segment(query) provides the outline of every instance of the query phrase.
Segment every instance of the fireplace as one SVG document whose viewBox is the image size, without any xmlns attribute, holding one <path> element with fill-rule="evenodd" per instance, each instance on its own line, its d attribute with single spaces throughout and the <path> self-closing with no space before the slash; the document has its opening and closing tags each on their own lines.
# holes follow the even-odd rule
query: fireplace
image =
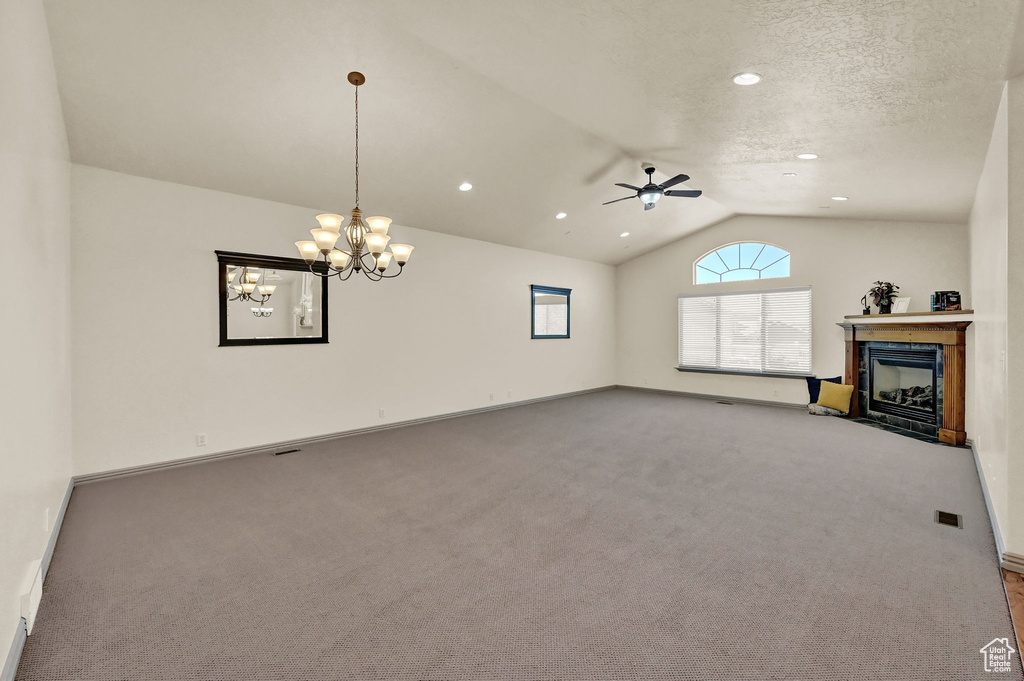
<svg viewBox="0 0 1024 681">
<path fill-rule="evenodd" d="M 867 371 L 867 405 L 869 411 L 890 414 L 936 426 L 938 398 L 938 369 L 939 359 L 936 350 L 913 350 L 890 348 L 878 348 L 869 346 L 865 348 Z"/>
<path fill-rule="evenodd" d="M 965 352 L 966 330 L 971 321 L 945 321 L 941 316 L 950 314 L 965 315 L 970 311 L 921 313 L 912 315 L 925 321 L 896 321 L 891 314 L 882 319 L 852 315 L 842 325 L 846 343 L 846 365 L 844 383 L 858 387 L 850 406 L 850 417 L 870 419 L 956 445 L 965 444 Z"/>
</svg>

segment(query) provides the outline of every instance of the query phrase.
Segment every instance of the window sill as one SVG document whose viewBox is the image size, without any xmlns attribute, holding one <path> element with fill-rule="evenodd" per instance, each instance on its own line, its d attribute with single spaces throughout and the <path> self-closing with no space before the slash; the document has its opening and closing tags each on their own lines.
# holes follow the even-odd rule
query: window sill
<svg viewBox="0 0 1024 681">
<path fill-rule="evenodd" d="M 796 379 L 801 379 L 815 376 L 810 373 L 780 373 L 760 372 L 699 368 L 676 366 L 676 370 L 680 372 L 707 373 L 712 374 L 733 375 L 757 377 L 787 378 Z"/>
</svg>

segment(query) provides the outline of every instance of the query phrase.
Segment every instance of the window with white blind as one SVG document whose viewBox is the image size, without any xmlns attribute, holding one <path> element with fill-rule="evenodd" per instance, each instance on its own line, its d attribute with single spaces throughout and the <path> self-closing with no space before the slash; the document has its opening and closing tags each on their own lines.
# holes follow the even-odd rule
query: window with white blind
<svg viewBox="0 0 1024 681">
<path fill-rule="evenodd" d="M 679 328 L 679 370 L 776 375 L 811 375 L 811 287 L 796 287 L 779 289 L 712 294 L 680 295 L 678 300 Z"/>
</svg>

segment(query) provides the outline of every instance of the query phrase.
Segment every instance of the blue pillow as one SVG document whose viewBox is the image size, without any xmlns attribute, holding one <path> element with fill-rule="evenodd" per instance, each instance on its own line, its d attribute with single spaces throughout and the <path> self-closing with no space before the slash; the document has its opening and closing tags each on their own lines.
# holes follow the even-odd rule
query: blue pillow
<svg viewBox="0 0 1024 681">
<path fill-rule="evenodd" d="M 808 377 L 806 378 L 810 400 L 809 399 L 809 404 L 817 403 L 820 392 L 820 385 L 822 381 L 826 381 L 839 384 L 842 384 L 843 378 L 840 376 L 832 378 L 824 378 Z"/>
</svg>

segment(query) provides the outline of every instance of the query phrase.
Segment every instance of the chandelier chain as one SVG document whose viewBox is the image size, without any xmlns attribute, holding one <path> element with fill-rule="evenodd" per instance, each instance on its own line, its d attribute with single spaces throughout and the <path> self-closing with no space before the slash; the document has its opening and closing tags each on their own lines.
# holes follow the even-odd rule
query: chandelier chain
<svg viewBox="0 0 1024 681">
<path fill-rule="evenodd" d="M 356 207 L 359 207 L 359 112 L 358 85 L 355 88 L 355 195 Z"/>
</svg>

